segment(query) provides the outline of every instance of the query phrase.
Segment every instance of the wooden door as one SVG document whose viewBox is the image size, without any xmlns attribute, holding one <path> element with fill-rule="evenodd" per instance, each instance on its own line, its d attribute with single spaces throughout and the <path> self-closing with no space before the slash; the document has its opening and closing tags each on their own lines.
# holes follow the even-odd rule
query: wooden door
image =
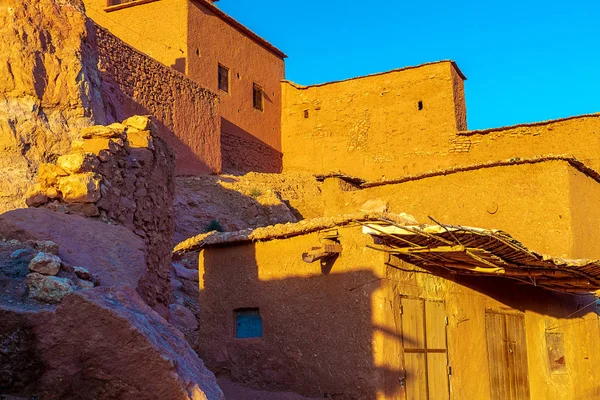
<svg viewBox="0 0 600 400">
<path fill-rule="evenodd" d="M 524 319 L 522 315 L 505 314 L 491 311 L 486 311 L 486 328 L 491 394 L 491 400 L 530 400 L 529 391 L 527 357 Z"/>
<path fill-rule="evenodd" d="M 402 298 L 402 327 L 405 392 L 407 400 L 449 400 L 448 368 L 447 361 L 446 319 L 444 302 L 430 301 L 419 299 Z"/>
</svg>

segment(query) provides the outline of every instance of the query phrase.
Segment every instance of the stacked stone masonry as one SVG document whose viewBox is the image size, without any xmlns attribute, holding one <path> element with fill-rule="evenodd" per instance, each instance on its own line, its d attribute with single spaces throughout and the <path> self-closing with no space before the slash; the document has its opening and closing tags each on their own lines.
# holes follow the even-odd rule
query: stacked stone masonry
<svg viewBox="0 0 600 400">
<path fill-rule="evenodd" d="M 176 171 L 178 175 L 190 175 L 202 173 L 219 173 L 221 169 L 221 144 L 220 140 L 221 122 L 218 96 L 175 70 L 164 65 L 126 44 L 103 28 L 95 26 L 95 39 L 98 50 L 99 68 L 102 80 L 103 96 L 108 107 L 107 118 L 113 121 L 120 121 L 135 114 L 150 114 L 156 117 L 159 136 L 163 138 L 176 153 Z"/>
<path fill-rule="evenodd" d="M 174 197 L 174 156 L 164 141 L 157 136 L 155 124 L 147 117 L 133 116 L 122 123 L 84 128 L 81 132 L 81 140 L 74 140 L 71 153 L 58 158 L 56 164 L 40 164 L 38 182 L 33 190 L 27 197 L 27 204 L 31 207 L 44 207 L 52 210 L 82 215 L 86 217 L 98 218 L 106 222 L 123 225 L 145 240 L 147 247 L 147 257 L 146 261 L 148 272 L 137 288 L 141 296 L 152 306 L 170 304 L 170 245 L 173 234 L 172 204 Z"/>
</svg>

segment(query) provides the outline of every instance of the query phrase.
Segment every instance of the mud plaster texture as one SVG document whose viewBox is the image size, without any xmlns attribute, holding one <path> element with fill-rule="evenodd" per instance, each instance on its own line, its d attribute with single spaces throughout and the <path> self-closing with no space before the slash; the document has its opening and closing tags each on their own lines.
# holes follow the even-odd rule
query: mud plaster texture
<svg viewBox="0 0 600 400">
<path fill-rule="evenodd" d="M 200 316 L 199 354 L 213 371 L 232 380 L 274 390 L 290 390 L 306 396 L 354 399 L 403 399 L 405 387 L 399 383 L 403 375 L 409 384 L 417 378 L 419 371 L 411 369 L 404 358 L 403 348 L 419 338 L 403 336 L 400 305 L 404 296 L 444 302 L 443 316 L 448 317 L 447 334 L 449 363 L 452 367 L 450 389 L 454 398 L 490 399 L 490 394 L 485 322 L 486 310 L 523 315 L 526 337 L 527 365 L 532 399 L 553 398 L 564 399 L 593 398 L 599 394 L 593 370 L 600 359 L 597 315 L 593 309 L 578 310 L 593 301 L 593 297 L 564 295 L 498 278 L 451 277 L 440 271 L 426 271 L 364 246 L 374 242 L 368 235 L 362 235 L 360 226 L 337 229 L 343 253 L 325 269 L 319 263 L 307 264 L 302 261 L 301 253 L 322 242 L 322 235 L 318 232 L 281 240 L 205 248 L 200 254 L 200 303 L 206 306 Z M 263 323 L 263 337 L 255 339 L 234 339 L 234 309 L 259 307 Z M 545 337 L 547 331 L 563 333 L 565 337 L 565 355 L 568 373 L 561 375 L 550 374 Z"/>
<path fill-rule="evenodd" d="M 457 130 L 466 128 L 463 83 L 452 62 L 446 61 L 343 81 L 305 87 L 283 81 L 282 142 L 284 171 L 304 171 L 318 173 L 325 173 L 338 171 L 370 180 L 378 179 L 384 176 L 398 176 L 417 168 L 433 168 L 437 166 L 436 156 L 447 149 L 449 139 L 455 137 Z"/>
<path fill-rule="evenodd" d="M 156 61 L 128 45 L 106 30 L 97 26 L 95 38 L 99 56 L 99 68 L 102 78 L 103 94 L 109 104 L 117 104 L 108 110 L 108 116 L 112 122 L 121 121 L 130 116 L 150 114 L 156 117 L 158 133 L 174 150 L 176 157 L 176 174 L 181 175 L 190 175 L 210 172 L 218 174 L 221 170 L 221 142 L 220 137 L 221 119 L 219 111 L 219 101 L 216 95 L 180 73 Z"/>
<path fill-rule="evenodd" d="M 389 212 L 406 212 L 415 216 L 418 220 L 431 222 L 430 216 L 442 223 L 499 229 L 509 232 L 531 249 L 559 257 L 599 259 L 600 253 L 590 239 L 596 236 L 599 228 L 595 218 L 597 213 L 592 204 L 600 198 L 597 180 L 585 174 L 565 161 L 547 161 L 538 163 L 507 165 L 446 174 L 407 181 L 402 183 L 385 185 L 350 191 L 343 190 L 338 179 L 332 178 L 325 181 L 322 188 L 326 216 L 354 212 L 369 199 L 385 199 L 389 204 Z"/>
</svg>

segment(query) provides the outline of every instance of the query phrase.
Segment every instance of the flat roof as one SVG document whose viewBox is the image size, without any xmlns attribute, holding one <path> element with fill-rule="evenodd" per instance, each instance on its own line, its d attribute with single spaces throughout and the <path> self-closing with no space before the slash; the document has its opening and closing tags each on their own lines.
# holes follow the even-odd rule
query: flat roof
<svg viewBox="0 0 600 400">
<path fill-rule="evenodd" d="M 386 213 L 360 213 L 310 219 L 301 221 L 233 232 L 211 232 L 188 239 L 175 247 L 174 252 L 178 254 L 210 248 L 285 239 L 346 226 L 362 227 L 362 232 L 378 238 L 374 245 L 367 245 L 368 248 L 392 254 L 402 260 L 425 269 L 440 269 L 455 275 L 462 275 L 510 278 L 523 283 L 565 293 L 579 294 L 590 293 L 600 289 L 600 260 L 570 259 L 548 256 L 531 250 L 505 231 L 442 224 L 432 219 L 437 225 L 419 224 L 411 215 Z"/>
<path fill-rule="evenodd" d="M 453 68 L 455 69 L 458 74 L 463 80 L 467 80 L 466 76 L 462 72 L 454 60 L 440 60 L 438 61 L 430 62 L 412 66 L 408 66 L 387 71 L 365 75 L 345 79 L 309 85 L 301 85 L 288 80 L 284 80 L 282 81 L 288 83 L 298 89 L 305 89 L 324 86 L 339 83 L 355 80 L 372 77 L 415 69 L 437 64 L 446 63 L 450 63 Z"/>
<path fill-rule="evenodd" d="M 243 34 L 247 36 L 252 40 L 277 56 L 282 59 L 287 58 L 287 55 L 266 40 L 256 34 L 239 22 L 221 10 L 209 0 L 191 0 L 208 9 L 219 18 Z"/>
</svg>

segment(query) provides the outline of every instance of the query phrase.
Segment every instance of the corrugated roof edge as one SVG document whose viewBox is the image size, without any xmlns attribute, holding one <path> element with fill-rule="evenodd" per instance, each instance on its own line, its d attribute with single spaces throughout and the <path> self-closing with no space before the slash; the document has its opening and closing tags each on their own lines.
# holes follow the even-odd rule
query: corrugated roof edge
<svg viewBox="0 0 600 400">
<path fill-rule="evenodd" d="M 359 76 L 340 80 L 310 85 L 301 85 L 293 82 L 289 80 L 285 80 L 281 81 L 289 84 L 297 89 L 301 90 L 333 84 L 377 76 L 419 68 L 442 63 L 450 63 L 459 75 L 463 80 L 467 80 L 466 76 L 462 72 L 454 60 L 440 60 L 438 61 L 430 62 L 413 66 L 409 66 L 391 70 L 382 72 Z"/>
<path fill-rule="evenodd" d="M 259 36 L 239 22 L 218 8 L 217 6 L 206 0 L 190 0 L 204 6 L 212 12 L 218 17 L 242 33 L 246 35 L 258 44 L 282 59 L 287 58 L 287 55 L 266 40 Z"/>
<path fill-rule="evenodd" d="M 513 125 L 483 129 L 475 130 L 459 131 L 458 134 L 460 136 L 469 136 L 481 134 L 484 134 L 517 128 L 522 127 L 531 127 L 547 125 L 559 122 L 562 122 L 575 119 L 594 118 L 600 117 L 600 112 L 595 112 L 597 113 L 584 114 L 573 116 L 550 120 L 541 121 L 530 123 L 524 123 Z"/>
<path fill-rule="evenodd" d="M 417 224 L 417 221 L 411 216 L 404 213 L 398 214 L 371 212 L 358 213 L 328 217 L 322 217 L 303 220 L 295 223 L 280 224 L 232 232 L 211 232 L 198 235 L 188 239 L 180 243 L 174 248 L 173 253 L 180 254 L 199 250 L 206 247 L 231 244 L 282 239 L 306 234 L 322 230 L 345 226 L 353 223 L 364 222 L 375 222 L 384 219 L 393 221 L 400 225 L 410 225 Z"/>
</svg>

